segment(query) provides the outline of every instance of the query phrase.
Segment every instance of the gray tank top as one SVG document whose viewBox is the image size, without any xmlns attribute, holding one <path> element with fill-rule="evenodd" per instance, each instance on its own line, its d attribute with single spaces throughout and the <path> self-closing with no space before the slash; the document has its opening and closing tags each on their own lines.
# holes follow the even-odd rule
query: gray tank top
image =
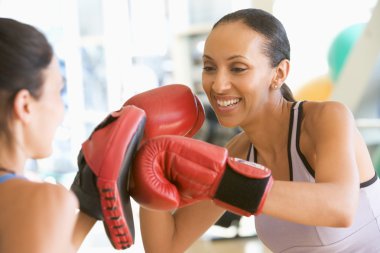
<svg viewBox="0 0 380 253">
<path fill-rule="evenodd" d="M 255 217 L 256 230 L 259 238 L 269 249 L 275 253 L 279 252 L 306 253 L 321 253 L 352 252 L 356 253 L 361 252 L 365 253 L 380 252 L 380 183 L 376 174 L 373 179 L 360 184 L 360 190 L 359 203 L 353 225 L 347 228 L 338 228 L 315 226 L 309 226 L 290 222 L 263 214 Z M 290 181 L 315 182 L 313 170 L 300 150 L 299 144 L 300 130 L 300 123 L 302 115 L 302 102 L 293 103 L 290 118 L 288 150 Z M 256 162 L 257 158 L 257 154 L 252 143 L 248 153 L 247 160 Z"/>
</svg>

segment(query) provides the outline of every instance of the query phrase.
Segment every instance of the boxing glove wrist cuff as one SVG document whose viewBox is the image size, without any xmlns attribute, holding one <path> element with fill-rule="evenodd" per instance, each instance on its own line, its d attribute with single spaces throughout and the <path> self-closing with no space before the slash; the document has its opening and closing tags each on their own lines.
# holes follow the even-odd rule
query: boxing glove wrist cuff
<svg viewBox="0 0 380 253">
<path fill-rule="evenodd" d="M 226 168 L 214 195 L 214 202 L 219 205 L 224 207 L 231 211 L 240 215 L 249 216 L 253 214 L 258 214 L 260 213 L 267 194 L 271 186 L 273 181 L 270 170 L 269 170 L 262 166 L 252 163 L 254 166 L 249 165 L 249 162 L 233 158 L 229 158 Z"/>
</svg>

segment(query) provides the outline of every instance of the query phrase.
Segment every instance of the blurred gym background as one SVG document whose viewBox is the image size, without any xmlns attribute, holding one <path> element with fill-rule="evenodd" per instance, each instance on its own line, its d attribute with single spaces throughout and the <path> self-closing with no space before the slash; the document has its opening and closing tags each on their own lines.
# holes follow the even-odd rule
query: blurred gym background
<svg viewBox="0 0 380 253">
<path fill-rule="evenodd" d="M 31 178 L 62 184 L 69 187 L 77 170 L 76 157 L 82 143 L 89 135 L 94 127 L 111 111 L 118 109 L 126 99 L 145 90 L 172 83 L 187 84 L 204 102 L 207 120 L 196 138 L 222 146 L 240 129 L 229 129 L 218 126 L 216 118 L 206 100 L 201 87 L 201 59 L 204 41 L 213 23 L 225 14 L 234 10 L 251 7 L 267 10 L 281 20 L 287 30 L 291 46 L 291 72 L 287 82 L 299 100 L 337 100 L 346 104 L 353 112 L 360 130 L 365 138 L 375 166 L 380 176 L 380 8 L 378 0 L 162 0 L 0 0 L 0 16 L 13 18 L 34 25 L 46 34 L 52 44 L 59 59 L 66 86 L 64 97 L 66 104 L 66 117 L 56 136 L 54 155 L 46 159 L 29 161 L 27 171 Z M 242 218 L 227 212 L 188 252 L 265 252 L 265 248 L 256 237 L 254 226 L 254 217 Z M 107 240 L 102 227 L 99 223 L 85 241 L 79 252 L 116 252 Z M 136 244 L 126 252 L 143 252 L 140 236 L 137 232 Z M 136 228 L 138 232 L 138 205 L 134 203 Z"/>
</svg>

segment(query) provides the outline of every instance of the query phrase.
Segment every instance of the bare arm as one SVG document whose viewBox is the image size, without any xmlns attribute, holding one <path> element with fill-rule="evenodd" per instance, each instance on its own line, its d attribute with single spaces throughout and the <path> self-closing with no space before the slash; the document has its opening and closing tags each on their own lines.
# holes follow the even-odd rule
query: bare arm
<svg viewBox="0 0 380 253">
<path fill-rule="evenodd" d="M 5 252 L 14 253 L 18 252 L 39 253 L 49 253 L 53 252 L 60 253 L 71 253 L 76 252 L 71 241 L 76 218 L 75 213 L 78 204 L 75 196 L 69 192 L 64 187 L 45 183 L 38 183 L 22 182 L 21 180 L 17 182 L 18 193 L 13 197 L 14 201 L 12 207 L 12 213 L 8 216 L 13 218 L 8 223 L 6 232 L 2 235 L 4 244 L 2 245 Z"/>
<path fill-rule="evenodd" d="M 80 211 L 78 211 L 75 225 L 72 238 L 72 243 L 76 251 L 77 251 L 87 235 L 92 228 L 95 224 L 97 220 Z"/>
<path fill-rule="evenodd" d="M 211 202 L 213 201 L 202 201 L 195 204 L 179 209 L 173 214 L 170 212 L 154 211 L 140 208 L 140 225 L 145 251 L 148 253 L 178 253 L 183 252 L 211 226 L 215 223 L 220 216 L 224 213 L 224 209 L 218 207 Z"/>
<path fill-rule="evenodd" d="M 303 224 L 322 226 L 347 226 L 351 224 L 357 205 L 359 193 L 359 171 L 356 159 L 355 144 L 355 125 L 352 116 L 344 106 L 336 103 L 328 103 L 311 114 L 316 118 L 306 119 L 303 132 L 307 133 L 300 138 L 308 141 L 307 157 L 315 171 L 315 179 L 316 183 L 275 181 L 264 205 L 263 213 L 287 220 Z M 140 214 L 141 222 L 141 231 L 146 252 L 183 252 L 222 215 L 223 209 L 214 205 L 211 201 L 204 201 L 197 204 L 180 209 L 172 215 L 166 212 L 156 212 L 142 209 Z M 242 156 L 242 152 L 246 152 L 248 146 L 244 138 L 237 137 L 228 146 L 231 156 Z"/>
<path fill-rule="evenodd" d="M 174 212 L 156 211 L 146 209 L 142 207 L 140 209 L 140 226 L 144 248 L 147 253 L 176 253 L 183 252 L 187 249 L 221 217 L 226 210 L 214 204 L 212 200 L 205 200 L 179 209 Z M 249 142 L 245 141 L 247 146 Z"/>
<path fill-rule="evenodd" d="M 72 253 L 76 252 L 87 234 L 95 223 L 96 220 L 78 211 L 78 203 L 76 197 L 64 187 L 45 183 L 38 183 L 24 182 L 20 180 L 18 183 L 18 194 L 14 198 L 12 216 L 17 217 L 9 221 L 8 229 L 4 234 L 4 245 L 1 245 L 5 252 L 14 253 L 18 252 L 41 253 Z"/>
<path fill-rule="evenodd" d="M 312 165 L 315 171 L 315 183 L 275 181 L 272 189 L 269 194 L 263 210 L 264 213 L 290 221 L 309 225 L 341 227 L 349 226 L 354 216 L 358 200 L 359 192 L 359 171 L 356 159 L 355 148 L 355 126 L 353 118 L 346 108 L 336 103 L 330 103 L 312 114 L 318 118 L 305 120 L 305 131 L 309 134 L 308 138 L 303 138 L 313 143 L 313 152 L 308 152 L 307 159 Z M 302 135 L 301 137 L 301 147 L 302 145 Z M 308 128 L 313 131 L 308 131 Z"/>
</svg>

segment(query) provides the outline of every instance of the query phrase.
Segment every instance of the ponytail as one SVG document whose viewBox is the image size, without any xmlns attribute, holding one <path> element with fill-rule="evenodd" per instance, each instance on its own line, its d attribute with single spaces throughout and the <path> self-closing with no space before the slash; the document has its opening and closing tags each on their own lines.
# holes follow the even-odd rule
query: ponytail
<svg viewBox="0 0 380 253">
<path fill-rule="evenodd" d="M 296 102 L 296 100 L 293 95 L 292 91 L 290 89 L 286 84 L 287 83 L 283 83 L 280 89 L 282 95 L 287 101 L 292 102 Z"/>
</svg>

